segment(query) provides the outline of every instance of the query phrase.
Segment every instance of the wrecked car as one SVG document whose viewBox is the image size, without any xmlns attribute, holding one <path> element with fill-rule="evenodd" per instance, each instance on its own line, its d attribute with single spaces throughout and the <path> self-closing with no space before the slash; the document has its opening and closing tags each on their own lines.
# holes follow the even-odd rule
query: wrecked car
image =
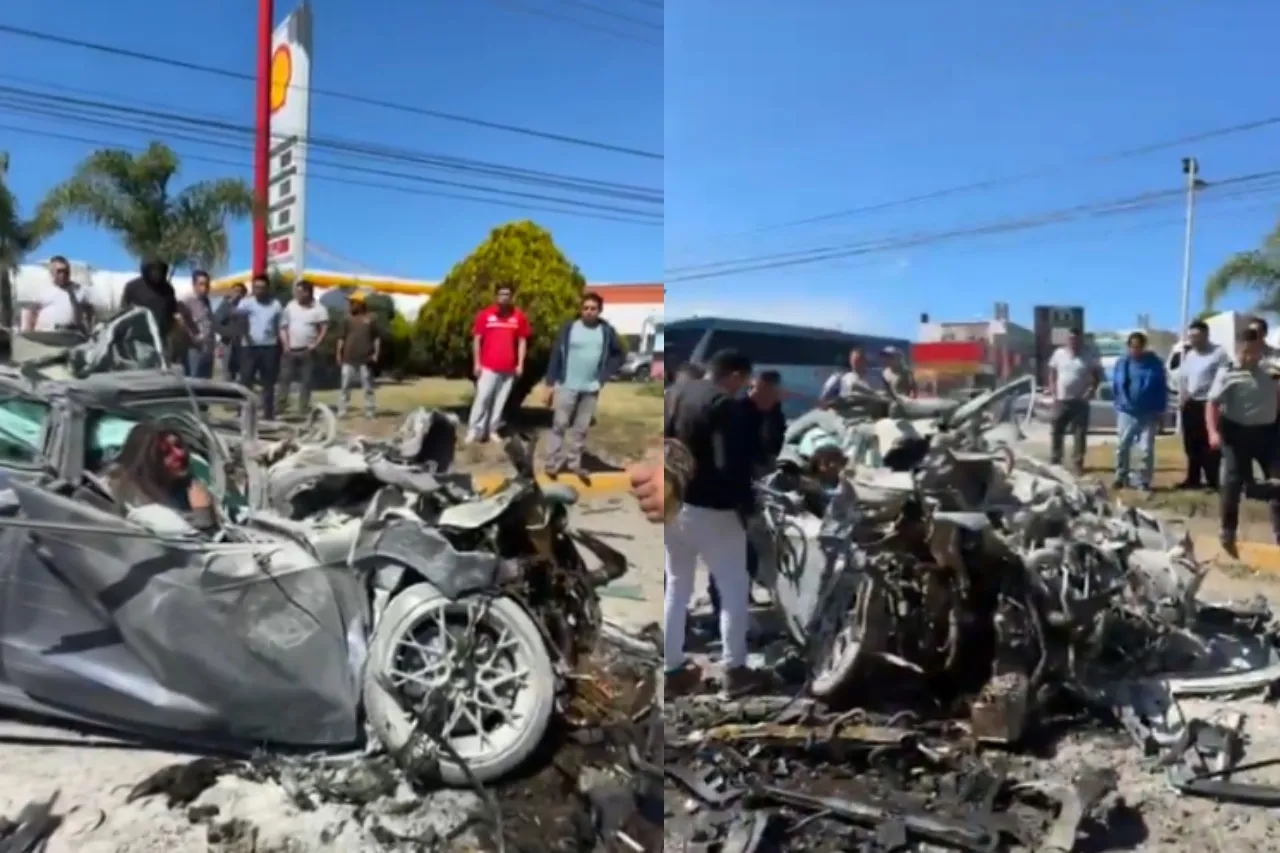
<svg viewBox="0 0 1280 853">
<path fill-rule="evenodd" d="M 1195 560 L 1188 537 L 1153 515 L 1108 501 L 1104 489 L 1022 451 L 1014 403 L 1033 383 L 1022 379 L 966 402 L 857 399 L 800 418 L 792 425 L 776 471 L 761 483 L 763 514 L 750 532 L 761 558 L 761 578 L 769 587 L 792 640 L 807 656 L 809 694 L 832 704 L 865 707 L 870 698 L 911 708 L 913 699 L 967 708 L 971 727 L 979 739 L 1016 743 L 1039 708 L 1065 690 L 1103 706 L 1117 705 L 1117 687 L 1137 679 L 1181 677 L 1181 685 L 1235 671 L 1274 675 L 1278 657 L 1267 636 L 1243 635 L 1228 626 L 1256 624 L 1256 613 L 1200 603 L 1196 596 L 1206 570 Z M 902 692 L 868 688 L 888 683 Z"/>
<path fill-rule="evenodd" d="M 539 745 L 553 718 L 571 701 L 577 657 L 593 645 L 601 621 L 594 587 L 626 571 L 623 555 L 568 527 L 568 508 L 577 496 L 569 489 L 542 491 L 534 477 L 531 449 L 517 440 L 508 447 L 515 474 L 493 494 L 482 496 L 440 465 L 439 449 L 454 446 L 453 421 L 428 412 L 412 415 L 397 443 L 264 444 L 258 440 L 255 402 L 242 387 L 155 370 L 96 372 L 55 379 L 24 366 L 0 370 L 0 547 L 10 556 L 0 573 L 0 706 L 58 720 L 92 724 L 130 736 L 245 755 L 266 747 L 330 752 L 379 745 L 410 767 L 456 785 L 491 781 L 517 769 Z M 180 437 L 191 455 L 189 469 L 215 499 L 216 528 L 196 531 L 165 505 L 129 503 L 113 494 L 108 470 L 136 424 L 157 420 Z M 216 408 L 237 414 L 237 429 L 211 428 L 207 415 Z"/>
</svg>

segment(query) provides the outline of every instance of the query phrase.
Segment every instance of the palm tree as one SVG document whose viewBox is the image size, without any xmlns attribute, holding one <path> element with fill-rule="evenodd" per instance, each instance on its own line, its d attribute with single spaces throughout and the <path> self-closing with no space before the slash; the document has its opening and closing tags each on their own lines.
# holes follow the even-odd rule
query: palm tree
<svg viewBox="0 0 1280 853">
<path fill-rule="evenodd" d="M 138 155 L 119 149 L 98 150 L 85 159 L 67 181 L 53 189 L 40 207 L 42 215 L 80 219 L 114 232 L 129 253 L 139 260 L 162 260 L 174 268 L 199 268 L 214 271 L 225 269 L 229 253 L 228 222 L 251 217 L 257 204 L 251 188 L 241 179 L 220 179 L 195 183 L 175 193 L 170 186 L 181 165 L 177 154 L 161 142 L 153 142 Z"/>
<path fill-rule="evenodd" d="M 1210 277 L 1205 289 L 1205 304 L 1211 307 L 1230 290 L 1245 289 L 1255 294 L 1256 299 L 1253 311 L 1266 314 L 1280 314 L 1280 224 L 1276 225 L 1258 250 L 1238 253 L 1230 257 L 1222 267 Z"/>
<path fill-rule="evenodd" d="M 22 219 L 19 212 L 17 200 L 4 182 L 0 179 L 0 329 L 11 329 L 14 323 L 15 311 L 12 288 L 12 274 L 27 256 L 36 249 L 38 245 L 61 228 L 61 223 L 51 211 L 43 211 L 30 221 Z"/>
</svg>

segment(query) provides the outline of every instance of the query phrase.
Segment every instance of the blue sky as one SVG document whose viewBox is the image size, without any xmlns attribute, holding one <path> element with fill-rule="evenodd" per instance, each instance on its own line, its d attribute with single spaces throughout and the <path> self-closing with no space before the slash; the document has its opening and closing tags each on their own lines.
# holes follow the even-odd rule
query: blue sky
<svg viewBox="0 0 1280 853">
<path fill-rule="evenodd" d="M 1266 0 L 1078 0 L 1074 3 L 923 0 L 893 3 L 838 3 L 831 0 L 742 0 L 732 5 L 705 0 L 667 4 L 665 101 L 667 314 L 717 313 L 912 335 L 920 312 L 958 320 L 989 316 L 994 301 L 1009 301 L 1015 319 L 1028 324 L 1035 304 L 1084 304 L 1092 329 L 1131 326 L 1142 312 L 1167 329 L 1177 324 L 1182 262 L 1182 201 L 1176 198 L 1141 212 L 1004 235 L 963 239 L 830 262 L 680 283 L 676 267 L 912 233 L 948 231 L 1181 186 L 1181 157 L 1195 155 L 1207 182 L 1279 168 L 1280 125 L 1100 164 L 1067 165 L 1098 156 L 1279 114 L 1270 36 L 1280 29 L 1280 5 Z M 1280 181 L 1202 193 L 1194 242 L 1193 311 L 1207 277 L 1232 251 L 1254 248 L 1280 215 Z M 793 228 L 758 230 L 774 224 L 1061 165 L 1050 175 L 976 192 Z"/>
<path fill-rule="evenodd" d="M 451 0 L 316 1 L 313 86 L 653 151 L 662 151 L 662 33 L 619 22 L 616 28 L 650 38 L 647 44 L 519 11 L 537 7 L 583 21 L 588 13 L 550 0 L 455 2 Z M 494 206 L 315 180 L 309 185 L 308 238 L 371 272 L 427 279 L 440 278 L 498 223 L 528 216 L 548 227 L 565 253 L 596 282 L 658 281 L 662 270 L 662 228 L 519 210 L 513 203 Z M 194 0 L 164 4 L 151 0 L 45 0 L 39 3 L 6 3 L 0 23 L 253 73 L 255 65 L 255 0 Z M 312 110 L 312 134 L 647 187 L 662 187 L 662 162 L 617 155 L 399 113 L 315 95 Z M 251 124 L 254 104 L 252 84 L 64 48 L 0 34 L 0 86 L 75 88 L 74 94 Z M 98 128 L 13 114 L 0 107 L 0 149 L 11 153 L 10 185 L 28 210 L 94 146 L 13 132 L 10 128 L 78 135 L 138 148 L 155 135 L 140 121 L 137 132 Z M 110 269 L 128 269 L 134 265 L 111 237 L 90 227 L 70 227 L 45 248 Z M 247 141 L 241 151 L 181 141 L 171 143 L 179 153 L 243 163 L 240 170 L 188 160 L 180 183 L 235 173 L 250 179 L 251 157 Z M 245 269 L 252 259 L 248 228 L 236 229 L 230 269 Z M 430 190 L 426 185 L 316 167 L 315 172 Z M 661 10 L 628 0 L 633 16 L 661 24 Z M 348 160 L 369 167 L 433 174 L 412 166 Z M 276 0 L 277 21 L 295 7 L 291 0 Z M 546 188 L 501 184 L 516 191 L 549 193 Z M 313 160 L 340 161 L 342 156 L 313 152 Z M 631 202 L 576 196 L 603 204 L 626 205 Z M 317 259 L 312 265 L 332 269 L 338 264 Z"/>
</svg>

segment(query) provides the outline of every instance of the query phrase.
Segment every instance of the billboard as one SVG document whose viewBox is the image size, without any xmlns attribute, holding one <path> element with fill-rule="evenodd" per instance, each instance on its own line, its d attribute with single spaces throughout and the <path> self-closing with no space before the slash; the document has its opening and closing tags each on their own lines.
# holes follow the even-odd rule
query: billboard
<svg viewBox="0 0 1280 853">
<path fill-rule="evenodd" d="M 271 134 L 267 216 L 268 266 L 283 269 L 302 269 L 305 249 L 305 222 L 307 141 L 309 136 L 312 47 L 312 16 L 310 6 L 304 2 L 277 27 L 273 36 L 271 63 Z"/>
<path fill-rule="evenodd" d="M 1035 373 L 1038 383 L 1048 383 L 1048 363 L 1054 351 L 1066 343 L 1067 336 L 1073 328 L 1085 332 L 1085 319 L 1084 308 L 1079 306 L 1035 306 L 1034 312 L 1035 358 Z"/>
</svg>

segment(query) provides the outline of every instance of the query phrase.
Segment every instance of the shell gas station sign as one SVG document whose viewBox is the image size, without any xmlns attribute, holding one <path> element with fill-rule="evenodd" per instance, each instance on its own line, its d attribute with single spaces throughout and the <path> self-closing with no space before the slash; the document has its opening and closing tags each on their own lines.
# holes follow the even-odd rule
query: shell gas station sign
<svg viewBox="0 0 1280 853">
<path fill-rule="evenodd" d="M 310 6 L 304 2 L 278 26 L 273 37 L 270 86 L 271 136 L 267 213 L 268 265 L 283 269 L 302 269 L 305 245 L 305 215 L 307 140 L 309 135 L 311 54 L 312 50 L 312 18 Z"/>
</svg>

